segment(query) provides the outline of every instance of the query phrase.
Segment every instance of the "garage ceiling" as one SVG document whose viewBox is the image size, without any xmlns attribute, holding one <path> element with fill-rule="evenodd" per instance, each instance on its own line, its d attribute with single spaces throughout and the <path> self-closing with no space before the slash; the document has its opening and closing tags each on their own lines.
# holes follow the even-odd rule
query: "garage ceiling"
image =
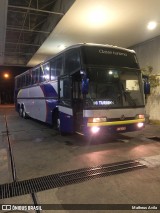
<svg viewBox="0 0 160 213">
<path fill-rule="evenodd" d="M 76 43 L 99 43 L 117 45 L 115 46 L 129 47 L 160 35 L 160 15 L 159 11 L 160 5 L 160 0 L 111 0 L 47 0 L 8 0 L 8 7 L 6 4 L 6 0 L 0 0 L 0 9 L 3 15 L 3 20 L 0 21 L 0 64 L 5 64 L 34 66 L 39 63 L 62 50 L 63 48 Z M 155 21 L 159 23 L 155 30 L 150 31 L 146 28 L 149 21 Z"/>
<path fill-rule="evenodd" d="M 28 62 L 40 47 L 53 30 L 58 23 L 65 14 L 72 4 L 73 4 L 74 0 L 14 0 L 0 0 L 0 12 L 1 16 L 0 23 L 0 65 L 26 65 Z"/>
</svg>

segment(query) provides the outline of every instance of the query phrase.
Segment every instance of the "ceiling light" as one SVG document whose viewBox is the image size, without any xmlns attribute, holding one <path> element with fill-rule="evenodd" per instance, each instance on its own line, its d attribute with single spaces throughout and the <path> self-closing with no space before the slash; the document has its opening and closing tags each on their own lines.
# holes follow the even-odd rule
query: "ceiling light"
<svg viewBox="0 0 160 213">
<path fill-rule="evenodd" d="M 66 47 L 66 46 L 62 44 L 63 45 L 59 45 L 58 47 L 60 50 L 64 50 Z"/>
<path fill-rule="evenodd" d="M 45 68 L 48 72 L 49 70 L 49 66 L 46 66 Z"/>
<path fill-rule="evenodd" d="M 111 75 L 114 73 L 110 70 L 109 73 Z"/>
<path fill-rule="evenodd" d="M 157 24 L 156 22 L 152 21 L 148 23 L 147 28 L 150 30 L 154 30 L 156 28 Z"/>
<path fill-rule="evenodd" d="M 104 24 L 106 21 L 106 11 L 104 11 L 104 9 L 100 7 L 95 7 L 97 8 L 94 8 L 89 12 L 88 17 L 89 22 L 91 25 L 98 26 Z"/>
</svg>

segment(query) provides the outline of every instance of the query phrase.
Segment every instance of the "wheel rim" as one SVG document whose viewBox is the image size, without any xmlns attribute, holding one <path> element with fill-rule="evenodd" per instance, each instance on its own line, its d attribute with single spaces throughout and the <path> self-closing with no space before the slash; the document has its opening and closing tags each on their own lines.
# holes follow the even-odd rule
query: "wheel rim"
<svg viewBox="0 0 160 213">
<path fill-rule="evenodd" d="M 19 115 L 22 116 L 23 111 L 21 107 L 19 110 Z"/>
<path fill-rule="evenodd" d="M 22 113 L 24 119 L 26 116 L 25 110 L 23 108 Z"/>
<path fill-rule="evenodd" d="M 57 129 L 60 130 L 60 118 L 57 118 Z"/>
</svg>

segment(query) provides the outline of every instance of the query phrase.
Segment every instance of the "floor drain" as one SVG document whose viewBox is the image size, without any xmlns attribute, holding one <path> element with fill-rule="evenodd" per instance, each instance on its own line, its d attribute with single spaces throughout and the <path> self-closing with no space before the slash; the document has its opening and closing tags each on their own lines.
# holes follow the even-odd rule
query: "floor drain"
<svg viewBox="0 0 160 213">
<path fill-rule="evenodd" d="M 0 185 L 0 199 L 1 199 L 33 193 L 46 190 L 64 186 L 67 185 L 74 184 L 86 181 L 93 179 L 98 178 L 109 176 L 136 170 L 146 168 L 147 166 L 135 160 L 130 160 L 132 161 L 125 161 L 116 163 L 99 165 L 100 166 L 86 168 L 75 170 L 60 173 L 46 176 L 32 179 L 28 180 L 19 181 L 11 183 Z"/>
</svg>

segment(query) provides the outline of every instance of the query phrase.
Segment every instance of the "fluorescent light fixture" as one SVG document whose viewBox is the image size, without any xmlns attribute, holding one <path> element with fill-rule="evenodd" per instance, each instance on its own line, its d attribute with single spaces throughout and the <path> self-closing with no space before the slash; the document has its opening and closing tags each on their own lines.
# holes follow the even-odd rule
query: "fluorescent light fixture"
<svg viewBox="0 0 160 213">
<path fill-rule="evenodd" d="M 147 26 L 148 30 L 154 30 L 157 26 L 157 22 L 153 21 L 149 22 Z"/>
<path fill-rule="evenodd" d="M 113 73 L 113 71 L 110 70 L 109 73 L 111 76 Z"/>
</svg>

